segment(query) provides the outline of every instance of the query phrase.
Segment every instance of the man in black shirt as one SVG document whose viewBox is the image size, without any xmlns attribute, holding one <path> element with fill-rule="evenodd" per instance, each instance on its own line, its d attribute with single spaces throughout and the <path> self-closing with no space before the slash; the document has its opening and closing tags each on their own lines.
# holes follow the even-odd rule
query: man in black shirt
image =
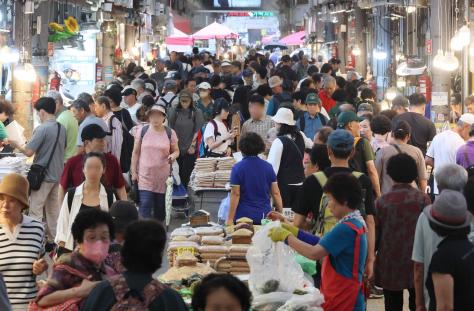
<svg viewBox="0 0 474 311">
<path fill-rule="evenodd" d="M 354 171 L 349 168 L 349 159 L 353 152 L 354 138 L 347 130 L 339 129 L 332 132 L 329 136 L 327 144 L 331 167 L 324 170 L 325 177 L 330 178 L 333 174 L 342 173 L 350 174 Z M 294 219 L 294 225 L 303 228 L 307 217 L 312 212 L 313 219 L 317 219 L 319 215 L 320 202 L 323 195 L 323 188 L 314 175 L 310 175 L 303 183 L 299 205 L 293 209 L 295 214 Z M 374 248 L 375 250 L 375 226 L 374 217 L 375 211 L 372 184 L 368 176 L 362 174 L 359 179 L 362 189 L 365 190 L 365 201 L 364 199 L 365 211 L 360 211 L 366 222 L 368 230 L 368 253 L 366 269 L 369 278 L 372 276 L 373 266 L 375 259 Z"/>
<path fill-rule="evenodd" d="M 283 56 L 282 56 L 280 64 L 278 66 L 276 74 L 282 76 L 284 79 L 292 82 L 295 87 L 298 81 L 299 81 L 296 73 L 291 67 L 291 59 L 289 55 L 285 55 Z"/>
<path fill-rule="evenodd" d="M 436 134 L 436 129 L 433 122 L 425 117 L 426 99 L 422 94 L 416 93 L 409 96 L 409 112 L 402 113 L 394 118 L 392 122 L 395 122 L 399 120 L 404 120 L 410 125 L 411 129 L 411 137 L 409 143 L 410 144 L 419 148 L 422 152 L 425 157 L 427 149 L 427 144 L 432 141 L 433 138 Z"/>
</svg>

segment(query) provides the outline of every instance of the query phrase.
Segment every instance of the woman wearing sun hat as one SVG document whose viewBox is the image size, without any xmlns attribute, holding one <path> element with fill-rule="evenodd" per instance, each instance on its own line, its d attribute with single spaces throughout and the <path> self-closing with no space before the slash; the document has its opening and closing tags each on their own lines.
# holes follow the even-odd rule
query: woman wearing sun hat
<svg viewBox="0 0 474 311">
<path fill-rule="evenodd" d="M 6 286 L 9 300 L 12 306 L 13 310 L 26 310 L 30 300 L 35 298 L 37 293 L 36 280 L 36 276 L 44 272 L 48 266 L 43 257 L 45 252 L 44 247 L 45 231 L 42 223 L 22 213 L 28 206 L 28 194 L 29 184 L 25 177 L 14 173 L 4 176 L 0 186 L 0 272 L 3 276 Z"/>
<path fill-rule="evenodd" d="M 288 108 L 279 108 L 276 114 L 272 118 L 276 125 L 278 132 L 277 137 L 273 142 L 270 149 L 267 161 L 272 165 L 275 172 L 283 203 L 283 207 L 290 208 L 296 207 L 300 189 L 305 178 L 303 162 L 304 152 L 306 148 L 311 149 L 313 145 L 312 140 L 306 137 L 303 132 L 299 131 L 295 124 L 296 124 L 292 110 Z"/>
<path fill-rule="evenodd" d="M 140 201 L 139 212 L 141 217 L 146 218 L 154 218 L 164 222 L 165 216 L 165 203 L 166 181 L 170 173 L 170 164 L 179 157 L 178 139 L 175 131 L 163 125 L 167 116 L 165 107 L 158 105 L 153 105 L 148 111 L 149 124 L 144 126 L 135 132 L 135 141 L 131 165 L 132 181 L 137 181 L 138 185 Z"/>
<path fill-rule="evenodd" d="M 433 204 L 425 208 L 424 213 L 428 219 L 430 226 L 443 240 L 439 243 L 437 251 L 433 254 L 428 273 L 426 284 L 430 299 L 430 303 L 429 310 L 472 310 L 474 306 L 474 245 L 468 240 L 468 236 L 471 226 L 472 216 L 467 209 L 467 204 L 463 194 L 457 191 L 449 190 L 443 190 L 436 200 Z"/>
</svg>

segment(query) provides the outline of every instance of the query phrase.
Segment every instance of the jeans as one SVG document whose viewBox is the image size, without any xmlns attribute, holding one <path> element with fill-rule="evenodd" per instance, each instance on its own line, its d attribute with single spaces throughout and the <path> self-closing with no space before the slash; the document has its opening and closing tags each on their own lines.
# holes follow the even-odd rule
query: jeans
<svg viewBox="0 0 474 311">
<path fill-rule="evenodd" d="M 149 191 L 143 190 L 139 190 L 140 203 L 139 204 L 139 214 L 141 218 L 151 218 L 156 219 L 164 223 L 166 213 L 165 206 L 165 194 L 161 193 L 157 193 Z"/>
<path fill-rule="evenodd" d="M 403 290 L 395 291 L 384 289 L 383 288 L 384 298 L 385 310 L 388 311 L 402 311 L 403 309 L 403 301 L 404 303 L 403 294 Z M 415 311 L 416 309 L 415 290 L 413 289 L 408 289 L 409 295 L 409 308 L 411 311 Z"/>
</svg>

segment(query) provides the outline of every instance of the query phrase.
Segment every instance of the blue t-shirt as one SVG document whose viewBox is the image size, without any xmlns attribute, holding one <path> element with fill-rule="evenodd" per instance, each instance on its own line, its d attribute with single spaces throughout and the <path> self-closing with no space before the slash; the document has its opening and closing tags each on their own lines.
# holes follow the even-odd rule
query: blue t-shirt
<svg viewBox="0 0 474 311">
<path fill-rule="evenodd" d="M 297 125 L 299 129 L 303 131 L 307 138 L 313 139 L 317 131 L 319 131 L 323 125 L 318 114 L 313 118 L 310 116 L 308 112 L 305 112 L 303 116 L 305 120 L 304 125 L 305 125 L 304 129 L 301 129 L 301 118 L 298 120 Z"/>
<path fill-rule="evenodd" d="M 356 232 L 347 225 L 342 223 L 336 225 L 333 229 L 322 238 L 319 243 L 329 254 L 329 258 L 332 265 L 336 272 L 345 277 L 352 278 L 354 251 Z M 365 269 L 365 265 L 367 256 L 367 241 L 366 234 L 363 234 L 360 241 L 359 275 L 359 281 L 362 281 L 363 273 Z M 354 310 L 361 311 L 365 311 L 365 302 L 362 290 L 361 290 L 357 299 Z M 352 219 L 350 221 L 360 229 L 363 225 L 358 220 Z"/>
<path fill-rule="evenodd" d="M 239 162 L 234 165 L 232 169 L 230 181 L 230 185 L 240 186 L 240 199 L 237 208 L 234 220 L 244 217 L 251 218 L 258 225 L 271 209 L 270 200 L 271 187 L 272 183 L 276 182 L 276 176 L 272 166 L 267 162 L 255 156 L 250 157 L 245 157 Z"/>
</svg>

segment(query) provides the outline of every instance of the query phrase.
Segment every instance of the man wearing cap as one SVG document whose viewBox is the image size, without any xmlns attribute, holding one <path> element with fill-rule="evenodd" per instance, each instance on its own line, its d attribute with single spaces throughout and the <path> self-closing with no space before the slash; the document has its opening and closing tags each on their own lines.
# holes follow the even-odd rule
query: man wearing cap
<svg viewBox="0 0 474 311">
<path fill-rule="evenodd" d="M 85 154 L 92 152 L 104 153 L 106 161 L 106 165 L 103 182 L 105 187 L 109 187 L 113 188 L 118 198 L 122 200 L 126 200 L 127 196 L 125 188 L 125 182 L 120 165 L 116 157 L 106 151 L 106 142 L 105 138 L 108 133 L 96 124 L 90 124 L 84 128 L 81 134 L 81 138 L 84 144 L 84 152 L 75 156 L 70 158 L 66 163 L 60 179 L 59 188 L 59 201 L 62 203 L 64 197 L 67 190 L 72 187 L 76 187 L 83 183 L 85 179 L 83 172 L 83 161 Z"/>
<path fill-rule="evenodd" d="M 196 104 L 196 108 L 200 110 L 203 115 L 205 123 L 206 122 L 210 121 L 213 117 L 213 112 L 214 106 L 213 101 L 211 97 L 211 85 L 207 82 L 201 82 L 197 87 L 199 92 L 198 93 L 200 98 L 199 99 Z"/>
<path fill-rule="evenodd" d="M 362 117 L 366 115 L 373 115 L 373 106 L 368 103 L 360 103 L 357 109 L 357 115 L 358 117 Z"/>
<path fill-rule="evenodd" d="M 329 112 L 335 105 L 336 107 L 336 103 L 334 99 L 332 99 L 332 96 L 337 88 L 337 86 L 336 81 L 334 77 L 328 75 L 324 75 L 322 79 L 322 88 L 319 92 L 319 96 L 321 100 L 323 106 L 325 110 Z"/>
<path fill-rule="evenodd" d="M 64 156 L 66 144 L 66 129 L 59 123 L 55 120 L 56 103 L 51 97 L 42 97 L 36 102 L 35 107 L 41 121 L 41 125 L 36 128 L 30 141 L 25 146 L 20 146 L 15 142 L 11 142 L 12 146 L 28 157 L 35 155 L 33 165 L 39 165 L 47 169 L 43 182 L 38 190 L 31 190 L 30 197 L 29 215 L 39 221 L 46 223 L 47 239 L 51 244 L 54 240 L 56 233 L 56 226 L 60 208 L 58 200 L 58 183 L 64 164 Z"/>
<path fill-rule="evenodd" d="M 79 124 L 76 118 L 75 120 L 73 113 L 68 109 L 64 106 L 63 99 L 60 93 L 54 90 L 49 90 L 45 97 L 50 97 L 54 99 L 56 103 L 56 120 L 66 128 L 67 141 L 65 153 L 64 157 L 64 161 L 66 161 L 77 153 L 77 148 L 76 144 Z"/>
<path fill-rule="evenodd" d="M 456 164 L 456 157 L 458 149 L 465 144 L 465 141 L 469 139 L 469 134 L 474 123 L 474 114 L 467 113 L 462 115 L 457 123 L 455 128 L 446 130 L 436 135 L 433 139 L 427 151 L 425 159 L 426 164 L 432 167 L 436 174 L 437 169 L 446 164 Z M 435 180 L 432 194 L 438 195 L 439 191 Z"/>
<path fill-rule="evenodd" d="M 283 55 L 281 59 L 279 65 L 278 63 L 276 74 L 283 77 L 284 81 L 285 80 L 291 81 L 295 87 L 299 79 L 296 73 L 291 67 L 291 59 L 289 55 Z"/>
<path fill-rule="evenodd" d="M 274 127 L 274 123 L 270 116 L 265 114 L 265 101 L 263 97 L 256 94 L 249 97 L 249 108 L 250 118 L 242 124 L 241 136 L 248 132 L 254 132 L 258 134 L 268 146 L 267 139 L 267 134 L 270 129 Z"/>
<path fill-rule="evenodd" d="M 329 157 L 331 162 L 331 167 L 324 170 L 322 174 L 328 179 L 332 176 L 340 173 L 351 174 L 356 171 L 349 167 L 349 160 L 354 151 L 354 137 L 347 131 L 340 129 L 334 131 L 329 135 L 327 143 Z M 294 225 L 302 229 L 306 227 L 306 218 L 311 212 L 313 215 L 313 219 L 318 219 L 320 213 L 319 209 L 324 187 L 318 180 L 317 175 L 310 175 L 305 180 L 302 187 L 301 195 L 298 207 L 293 209 L 295 213 L 294 221 Z M 364 174 L 359 174 L 358 179 L 363 190 L 365 190 L 364 204 L 364 208 L 361 213 L 366 222 L 368 230 L 368 253 L 367 262 L 369 275 L 371 274 L 375 258 L 375 224 L 374 219 L 375 211 L 373 191 L 372 185 L 370 179 Z"/>
<path fill-rule="evenodd" d="M 361 119 L 352 111 L 346 111 L 339 114 L 337 121 L 337 127 L 340 129 L 344 129 L 354 136 L 354 153 L 350 161 L 350 167 L 355 170 L 366 174 L 370 179 L 377 198 L 381 196 L 379 177 L 374 162 L 375 156 L 368 140 L 360 136 L 360 124 Z"/>
<path fill-rule="evenodd" d="M 223 62 L 221 64 L 222 75 L 231 75 L 232 73 L 232 65 L 229 60 L 223 60 Z"/>
<path fill-rule="evenodd" d="M 210 72 L 207 68 L 203 66 L 201 56 L 199 55 L 194 55 L 192 58 L 192 68 L 190 71 L 188 76 L 192 78 L 199 78 L 197 77 L 207 78 Z"/>
<path fill-rule="evenodd" d="M 309 93 L 306 97 L 305 101 L 306 107 L 306 111 L 302 116 L 297 122 L 297 125 L 301 131 L 303 131 L 306 136 L 310 138 L 314 138 L 317 131 L 322 127 L 326 125 L 328 121 L 325 116 L 321 114 L 321 102 L 319 98 L 316 93 Z"/>
<path fill-rule="evenodd" d="M 393 123 L 399 120 L 405 121 L 410 125 L 411 129 L 411 135 L 409 143 L 414 146 L 418 147 L 422 151 L 423 155 L 427 155 L 426 154 L 428 143 L 432 141 L 432 140 L 436 134 L 436 129 L 433 122 L 425 117 L 426 99 L 424 95 L 417 93 L 413 93 L 409 98 L 409 111 L 401 114 L 395 117 L 392 121 Z"/>
<path fill-rule="evenodd" d="M 294 65 L 292 69 L 296 73 L 298 80 L 301 80 L 307 76 L 308 69 L 310 65 L 309 62 L 308 57 L 307 55 L 303 55 L 301 59 Z"/>
<path fill-rule="evenodd" d="M 165 62 L 162 58 L 157 58 L 155 61 L 155 72 L 150 75 L 150 79 L 154 80 L 156 82 L 157 90 L 157 94 L 160 93 L 163 88 L 164 81 L 167 73 L 166 74 L 165 67 Z"/>
<path fill-rule="evenodd" d="M 137 116 L 137 112 L 141 107 L 142 106 L 137 100 L 137 92 L 134 88 L 130 86 L 126 86 L 122 91 L 123 102 L 125 103 L 125 108 L 129 113 L 135 125 L 136 124 L 138 123 Z"/>
<path fill-rule="evenodd" d="M 283 79 L 279 76 L 275 75 L 270 77 L 268 83 L 271 89 L 272 89 L 273 95 L 269 102 L 267 110 L 267 115 L 274 116 L 280 107 L 281 103 L 290 102 L 291 105 L 292 99 L 291 94 L 284 91 L 282 86 L 283 84 Z"/>
<path fill-rule="evenodd" d="M 167 79 L 169 80 L 165 80 L 164 85 L 163 96 L 162 96 L 157 100 L 157 104 L 163 105 L 165 108 L 175 107 L 178 105 L 179 101 L 177 94 L 178 86 L 176 81 L 171 79 Z"/>
</svg>

